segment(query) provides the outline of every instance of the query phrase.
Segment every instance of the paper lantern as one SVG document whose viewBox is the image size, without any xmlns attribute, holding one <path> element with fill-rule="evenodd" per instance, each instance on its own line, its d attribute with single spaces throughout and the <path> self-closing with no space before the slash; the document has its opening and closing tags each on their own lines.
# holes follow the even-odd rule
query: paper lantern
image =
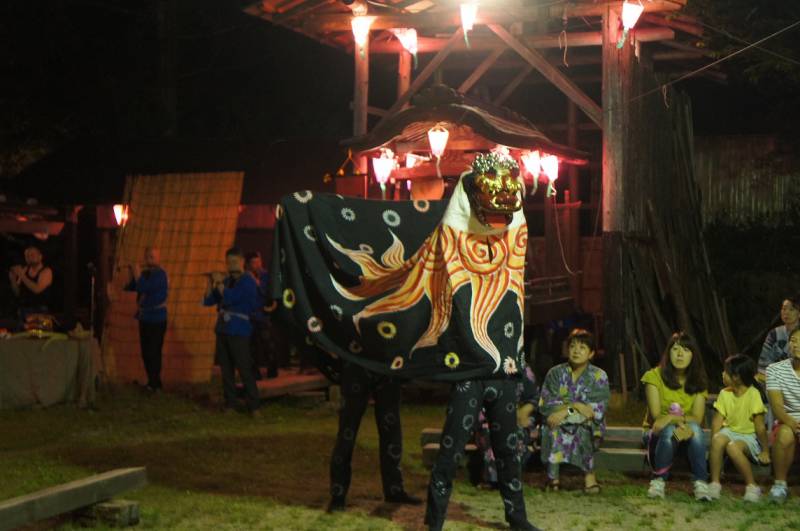
<svg viewBox="0 0 800 531">
<path fill-rule="evenodd" d="M 438 159 L 443 155 L 449 138 L 449 131 L 441 125 L 439 123 L 428 131 L 428 139 L 432 154 Z"/>
<path fill-rule="evenodd" d="M 621 16 L 623 27 L 623 31 L 617 43 L 617 48 L 619 49 L 623 47 L 628 35 L 629 30 L 635 26 L 644 9 L 644 7 L 639 0 L 638 3 L 633 3 L 627 0 L 623 3 Z"/>
<path fill-rule="evenodd" d="M 113 210 L 116 222 L 118 226 L 125 226 L 128 220 L 128 205 L 116 204 L 113 206 Z"/>
<path fill-rule="evenodd" d="M 531 175 L 532 179 L 537 180 L 541 171 L 541 161 L 540 152 L 537 150 L 530 152 L 530 151 L 523 154 L 521 158 L 524 166 L 527 172 Z"/>
<path fill-rule="evenodd" d="M 368 39 L 371 25 L 375 19 L 375 16 L 354 16 L 351 20 L 351 26 L 355 41 L 363 57 L 364 47 Z"/>
<path fill-rule="evenodd" d="M 541 167 L 543 172 L 548 178 L 551 183 L 557 180 L 558 176 L 559 166 L 559 161 L 557 156 L 553 155 L 546 155 L 541 158 Z"/>
<path fill-rule="evenodd" d="M 624 30 L 631 30 L 636 24 L 644 9 L 644 7 L 641 2 L 635 3 L 625 0 L 622 7 L 622 13 L 621 17 Z"/>
<path fill-rule="evenodd" d="M 390 30 L 394 34 L 406 51 L 407 51 L 416 59 L 418 51 L 418 38 L 416 29 L 410 28 L 395 28 Z"/>
<path fill-rule="evenodd" d="M 417 155 L 410 152 L 406 154 L 405 163 L 405 168 L 412 168 L 417 166 L 422 163 L 430 160 L 430 158 Z"/>
<path fill-rule="evenodd" d="M 391 174 L 397 164 L 392 151 L 388 149 L 381 149 L 381 156 L 378 158 L 372 158 L 372 163 L 376 181 L 380 184 L 383 189 Z"/>
<path fill-rule="evenodd" d="M 460 4 L 460 10 L 462 26 L 465 34 L 473 29 L 477 14 L 478 6 L 476 2 L 469 2 Z"/>
</svg>

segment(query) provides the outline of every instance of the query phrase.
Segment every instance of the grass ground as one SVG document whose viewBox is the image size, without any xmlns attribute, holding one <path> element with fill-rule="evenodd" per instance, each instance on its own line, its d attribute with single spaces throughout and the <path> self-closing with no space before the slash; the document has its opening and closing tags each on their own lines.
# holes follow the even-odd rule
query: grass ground
<svg viewBox="0 0 800 531">
<path fill-rule="evenodd" d="M 268 402 L 260 419 L 217 413 L 204 396 L 161 395 L 146 398 L 133 389 L 123 388 L 102 393 L 98 412 L 86 412 L 65 405 L 44 410 L 0 412 L 0 500 L 117 467 L 147 465 L 150 485 L 124 497 L 141 501 L 142 529 L 287 530 L 381 530 L 422 528 L 424 508 L 390 506 L 382 502 L 377 452 L 377 437 L 371 409 L 364 418 L 353 463 L 354 474 L 347 513 L 333 516 L 323 512 L 327 499 L 327 461 L 335 437 L 336 413 L 330 405 L 315 398 L 289 398 Z M 685 480 L 672 482 L 667 501 L 653 501 L 645 498 L 646 479 L 600 472 L 604 490 L 600 496 L 589 498 L 577 493 L 583 478 L 574 475 L 563 478 L 567 493 L 541 493 L 542 475 L 534 472 L 527 475 L 526 502 L 531 520 L 547 530 L 656 529 L 709 530 L 800 529 L 800 502 L 792 498 L 785 507 L 743 505 L 738 499 L 744 487 L 734 484 L 718 504 L 698 504 L 691 500 Z M 407 490 L 424 498 L 428 471 L 422 466 L 419 433 L 425 427 L 441 426 L 444 406 L 409 404 L 403 405 L 404 471 Z M 503 528 L 502 504 L 497 493 L 473 488 L 461 477 L 456 484 L 447 530 Z M 612 424 L 639 418 L 643 407 L 634 403 L 623 408 L 616 400 L 612 406 Z M 51 521 L 36 527 L 71 529 L 69 521 Z"/>
</svg>

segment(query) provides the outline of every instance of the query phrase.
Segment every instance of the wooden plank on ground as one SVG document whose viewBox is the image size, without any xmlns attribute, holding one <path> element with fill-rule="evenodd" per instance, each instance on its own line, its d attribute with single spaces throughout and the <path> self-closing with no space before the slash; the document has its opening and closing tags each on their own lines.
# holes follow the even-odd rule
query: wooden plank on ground
<svg viewBox="0 0 800 531">
<path fill-rule="evenodd" d="M 137 467 L 114 470 L 38 491 L 34 493 L 0 502 L 0 531 L 6 531 L 41 520 L 47 519 L 110 499 L 119 494 L 144 486 L 147 482 L 145 467 Z"/>
<path fill-rule="evenodd" d="M 318 390 L 323 390 L 330 386 L 330 381 L 323 375 L 318 373 L 312 374 L 291 374 L 282 375 L 277 378 L 258 381 L 257 385 L 259 392 L 260 398 L 270 398 L 303 392 Z"/>
</svg>

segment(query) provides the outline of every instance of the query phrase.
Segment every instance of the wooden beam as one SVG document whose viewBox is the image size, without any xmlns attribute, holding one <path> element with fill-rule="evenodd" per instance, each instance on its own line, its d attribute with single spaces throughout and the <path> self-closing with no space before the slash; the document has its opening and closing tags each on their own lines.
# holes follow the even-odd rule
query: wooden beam
<svg viewBox="0 0 800 531">
<path fill-rule="evenodd" d="M 450 53 L 455 45 L 463 39 L 463 30 L 460 26 L 453 34 L 448 41 L 448 45 L 438 52 L 418 76 L 414 79 L 409 88 L 392 106 L 387 112 L 390 117 L 403 108 L 411 99 L 424 85 Z M 385 119 L 384 118 L 376 127 L 380 125 Z"/>
<path fill-rule="evenodd" d="M 497 106 L 502 106 L 505 102 L 529 75 L 533 70 L 533 66 L 526 64 L 515 77 L 505 86 L 501 92 L 495 99 L 493 103 Z"/>
<path fill-rule="evenodd" d="M 575 102 L 582 111 L 595 123 L 602 127 L 602 110 L 598 104 L 587 95 L 563 73 L 551 65 L 549 61 L 538 52 L 529 48 L 513 36 L 502 26 L 492 24 L 488 27 L 503 41 L 527 61 L 566 95 L 570 99 Z"/>
<path fill-rule="evenodd" d="M 276 24 L 281 24 L 292 18 L 296 18 L 309 13 L 321 7 L 325 6 L 334 2 L 336 0 L 308 0 L 297 5 L 283 12 L 273 15 L 272 22 Z"/>
<path fill-rule="evenodd" d="M 557 132 L 561 133 L 567 131 L 569 126 L 565 123 L 553 123 L 549 124 L 537 124 L 537 127 L 541 130 L 549 132 Z M 577 131 L 599 131 L 600 129 L 597 125 L 591 122 L 583 122 L 575 124 Z"/>
<path fill-rule="evenodd" d="M 546 7 L 519 5 L 505 5 L 501 7 L 486 7 L 478 10 L 476 25 L 502 24 L 511 24 L 517 22 L 533 22 L 543 20 L 561 19 L 564 13 L 564 6 L 559 2 Z M 395 14 L 379 15 L 370 28 L 374 30 L 387 29 L 401 27 L 412 27 L 418 30 L 429 29 L 443 30 L 461 25 L 459 10 L 454 8 L 446 12 L 407 14 Z M 303 20 L 302 27 L 307 31 L 319 34 L 340 31 L 350 31 L 351 14 L 322 14 Z M 582 17 L 601 16 L 607 4 L 621 5 L 620 0 L 611 2 L 603 2 L 572 4 L 568 10 L 569 17 L 578 18 Z M 644 3 L 645 12 L 674 11 L 680 10 L 685 4 L 684 0 L 656 0 Z"/>
<path fill-rule="evenodd" d="M 667 51 L 665 52 L 656 52 L 652 54 L 653 61 L 682 61 L 704 59 L 706 54 L 696 52 L 674 51 Z"/>
<path fill-rule="evenodd" d="M 471 138 L 452 139 L 448 142 L 447 147 L 448 151 L 454 152 L 472 150 L 488 150 L 496 147 L 497 143 L 486 140 L 476 136 Z M 415 151 L 430 151 L 430 146 L 426 138 L 411 142 L 396 142 L 394 151 L 399 154 Z M 443 159 L 443 163 L 448 159 Z"/>
<path fill-rule="evenodd" d="M 411 81 L 412 59 L 412 55 L 404 49 L 398 55 L 398 72 L 397 93 L 397 97 L 399 98 L 408 91 Z"/>
<path fill-rule="evenodd" d="M 672 41 L 666 41 L 661 44 L 675 50 L 702 55 L 711 58 L 716 58 L 713 52 L 707 49 L 694 46 L 682 42 Z"/>
<path fill-rule="evenodd" d="M 4 531 L 9 530 L 66 513 L 110 499 L 124 492 L 142 487 L 147 483 L 145 467 L 114 470 L 41 490 L 33 493 L 0 502 L 0 530 Z"/>
<path fill-rule="evenodd" d="M 470 48 L 466 47 L 465 43 L 461 42 L 454 50 L 471 52 L 493 50 L 504 43 L 494 35 L 486 34 L 470 36 Z M 587 32 L 570 32 L 567 37 L 569 47 L 573 48 L 586 47 L 599 47 L 602 43 L 602 32 L 589 31 Z M 675 33 L 673 29 L 659 27 L 657 28 L 643 28 L 636 31 L 636 39 L 640 42 L 652 42 L 670 40 L 674 39 Z M 531 35 L 517 37 L 530 48 L 559 48 L 559 39 L 558 34 L 547 34 L 543 35 Z M 447 43 L 448 39 L 435 37 L 418 37 L 418 53 L 430 53 L 440 51 Z M 387 41 L 375 42 L 371 48 L 371 53 L 382 54 L 393 54 L 398 53 L 403 49 L 401 44 L 395 39 Z M 563 37 L 561 43 L 563 46 Z"/>
<path fill-rule="evenodd" d="M 459 87 L 457 91 L 465 95 L 483 75 L 497 60 L 505 51 L 506 47 L 498 47 L 492 52 L 481 62 L 464 82 Z"/>
<path fill-rule="evenodd" d="M 654 14 L 645 14 L 641 17 L 644 21 L 661 26 L 673 28 L 698 37 L 703 36 L 704 32 L 703 27 L 698 24 L 685 21 L 678 20 L 671 18 L 667 18 Z"/>
<path fill-rule="evenodd" d="M 370 115 L 382 117 L 386 116 L 388 114 L 386 110 L 377 107 L 371 106 L 367 106 L 367 113 Z M 350 110 L 354 110 L 354 105 L 352 100 L 349 105 Z"/>
</svg>

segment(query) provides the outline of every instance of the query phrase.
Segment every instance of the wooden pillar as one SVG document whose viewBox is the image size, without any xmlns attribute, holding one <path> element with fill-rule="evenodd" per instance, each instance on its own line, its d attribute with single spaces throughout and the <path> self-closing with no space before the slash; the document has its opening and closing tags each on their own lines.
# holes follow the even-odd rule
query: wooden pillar
<svg viewBox="0 0 800 531">
<path fill-rule="evenodd" d="M 63 294 L 63 306 L 64 314 L 69 317 L 76 317 L 77 303 L 78 265 L 79 258 L 78 253 L 78 214 L 81 207 L 73 206 L 68 206 L 63 230 L 64 244 Z"/>
<path fill-rule="evenodd" d="M 368 123 L 368 104 L 369 82 L 369 37 L 363 47 L 363 54 L 360 46 L 355 46 L 354 50 L 355 72 L 353 106 L 353 132 L 354 136 L 359 136 L 367 133 Z M 356 169 L 359 173 L 367 175 L 367 158 L 363 156 L 355 157 Z M 365 176 L 365 198 L 367 195 L 367 181 Z"/>
<path fill-rule="evenodd" d="M 628 107 L 631 94 L 634 53 L 633 47 L 628 43 L 619 50 L 616 45 L 621 29 L 619 13 L 608 5 L 602 19 L 602 121 L 603 127 L 602 198 L 603 254 L 603 285 L 604 347 L 610 359 L 618 363 L 618 354 L 626 352 L 624 328 L 625 287 L 626 281 L 623 277 L 624 256 L 623 237 L 625 230 L 625 180 L 632 178 L 626 166 L 626 157 L 629 151 L 627 132 L 630 126 L 628 118 Z M 620 374 L 616 366 L 611 374 Z"/>
<path fill-rule="evenodd" d="M 100 336 L 104 327 L 106 311 L 109 305 L 108 292 L 107 287 L 111 280 L 112 276 L 114 244 L 113 239 L 113 230 L 104 228 L 97 228 L 98 239 L 96 285 L 95 299 L 96 303 L 95 314 L 95 332 L 97 336 Z"/>
<path fill-rule="evenodd" d="M 397 97 L 398 99 L 409 90 L 411 81 L 412 55 L 403 49 L 398 55 L 398 70 L 397 93 Z"/>
<path fill-rule="evenodd" d="M 571 267 L 577 274 L 583 267 L 581 252 L 580 225 L 580 211 L 578 207 L 568 210 L 567 215 L 569 222 L 569 230 L 566 234 L 567 255 Z M 567 98 L 567 146 L 577 149 L 578 145 L 578 107 L 571 99 Z M 569 198 L 566 202 L 580 203 L 580 188 L 578 167 L 574 165 L 568 165 Z M 582 275 L 578 274 L 570 277 L 573 297 L 577 305 L 581 307 L 581 295 Z"/>
</svg>

